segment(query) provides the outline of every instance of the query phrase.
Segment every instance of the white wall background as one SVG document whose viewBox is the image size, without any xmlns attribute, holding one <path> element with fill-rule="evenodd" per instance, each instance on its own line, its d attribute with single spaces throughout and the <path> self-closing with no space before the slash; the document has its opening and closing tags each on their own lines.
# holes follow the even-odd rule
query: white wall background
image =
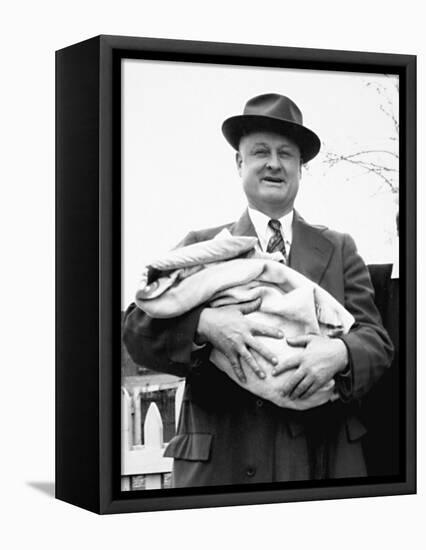
<svg viewBox="0 0 426 550">
<path fill-rule="evenodd" d="M 301 548 L 424 548 L 425 461 L 424 337 L 424 247 L 425 223 L 422 208 L 425 202 L 423 156 L 419 155 L 419 401 L 419 496 L 414 496 L 258 506 L 103 517 L 98 517 L 51 498 L 39 487 L 49 488 L 54 476 L 54 83 L 54 50 L 100 33 L 173 38 L 419 54 L 419 152 L 424 151 L 424 58 L 426 51 L 421 3 L 413 0 L 391 5 L 376 0 L 349 2 L 335 1 L 288 3 L 264 0 L 260 3 L 238 0 L 233 2 L 161 1 L 155 3 L 142 0 L 53 2 L 37 1 L 4 4 L 0 24 L 2 80 L 0 110 L 2 145 L 2 190 L 1 211 L 2 267 L 1 271 L 2 339 L 1 460 L 2 523 L 0 539 L 3 548 L 73 549 L 78 548 L 178 548 L 193 549 L 294 547 Z"/>
</svg>

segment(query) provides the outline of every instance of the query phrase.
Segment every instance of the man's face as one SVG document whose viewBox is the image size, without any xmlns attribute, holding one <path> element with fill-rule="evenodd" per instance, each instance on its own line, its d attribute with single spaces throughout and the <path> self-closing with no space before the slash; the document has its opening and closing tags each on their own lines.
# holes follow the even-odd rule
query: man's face
<svg viewBox="0 0 426 550">
<path fill-rule="evenodd" d="M 290 139 L 273 132 L 261 131 L 244 136 L 241 140 L 236 158 L 238 170 L 243 183 L 243 187 L 250 206 L 267 214 L 272 211 L 283 215 L 291 211 L 299 188 L 299 183 L 301 176 L 301 157 L 299 147 Z"/>
</svg>

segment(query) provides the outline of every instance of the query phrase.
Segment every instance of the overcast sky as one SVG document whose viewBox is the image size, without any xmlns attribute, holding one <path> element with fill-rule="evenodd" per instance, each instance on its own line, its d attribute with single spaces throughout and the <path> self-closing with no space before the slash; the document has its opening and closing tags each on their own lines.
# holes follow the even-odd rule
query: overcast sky
<svg viewBox="0 0 426 550">
<path fill-rule="evenodd" d="M 122 304 L 124 308 L 132 301 L 143 266 L 175 245 L 188 231 L 235 221 L 247 205 L 235 166 L 235 154 L 221 133 L 222 122 L 230 116 L 241 114 L 247 99 L 263 93 L 276 92 L 292 97 L 302 111 L 305 124 L 318 134 L 322 142 L 322 152 L 305 168 L 295 206 L 307 221 L 352 234 L 366 262 L 390 262 L 394 251 L 396 199 L 378 177 L 348 163 L 342 163 L 331 169 L 324 161 L 325 153 L 353 153 L 367 149 L 398 152 L 398 145 L 392 120 L 382 110 L 390 108 L 397 119 L 398 96 L 395 85 L 398 77 L 323 71 L 295 70 L 133 60 L 124 60 L 123 64 L 122 145 L 122 251 Z M 378 163 L 393 158 L 385 153 L 370 158 Z M 382 86 L 386 96 L 377 92 L 376 85 Z M 396 160 L 391 168 L 398 168 Z"/>
</svg>

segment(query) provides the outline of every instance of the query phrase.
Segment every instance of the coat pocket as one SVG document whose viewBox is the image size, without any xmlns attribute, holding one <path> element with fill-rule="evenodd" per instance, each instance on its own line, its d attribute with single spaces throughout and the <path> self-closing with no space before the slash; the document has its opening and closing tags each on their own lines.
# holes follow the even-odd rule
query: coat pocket
<svg viewBox="0 0 426 550">
<path fill-rule="evenodd" d="M 346 428 L 348 440 L 352 442 L 357 440 L 364 436 L 367 432 L 367 430 L 363 423 L 356 416 L 352 416 L 347 419 L 346 424 Z"/>
<path fill-rule="evenodd" d="M 172 439 L 166 448 L 164 454 L 165 457 L 171 457 L 177 459 L 193 461 L 208 461 L 210 457 L 212 441 L 212 434 L 206 433 L 188 433 L 186 434 L 179 434 L 172 438 Z"/>
</svg>

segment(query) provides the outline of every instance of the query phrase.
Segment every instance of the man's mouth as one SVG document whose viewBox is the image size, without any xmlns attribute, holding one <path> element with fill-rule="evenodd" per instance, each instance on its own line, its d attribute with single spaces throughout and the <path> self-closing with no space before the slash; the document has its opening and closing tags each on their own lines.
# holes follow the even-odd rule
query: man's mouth
<svg viewBox="0 0 426 550">
<path fill-rule="evenodd" d="M 262 178 L 262 181 L 269 183 L 276 184 L 282 184 L 284 183 L 284 179 L 279 177 L 271 176 L 264 176 L 266 177 Z"/>
</svg>

